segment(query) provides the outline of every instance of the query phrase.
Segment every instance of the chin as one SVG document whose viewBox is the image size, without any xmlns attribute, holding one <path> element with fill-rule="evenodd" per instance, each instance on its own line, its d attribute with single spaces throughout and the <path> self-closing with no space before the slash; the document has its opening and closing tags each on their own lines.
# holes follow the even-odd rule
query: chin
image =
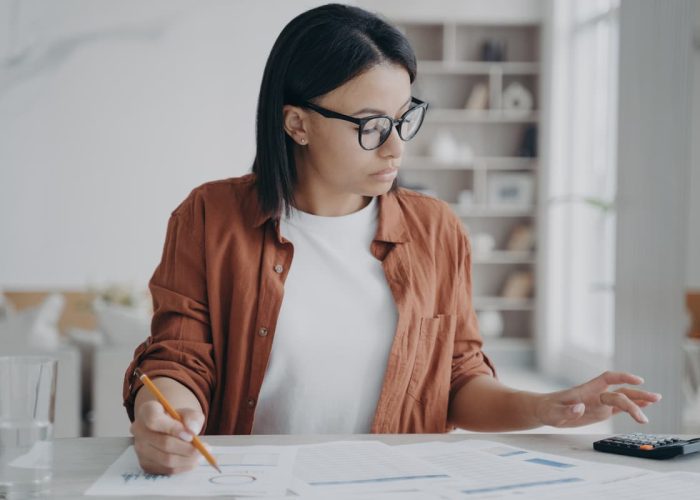
<svg viewBox="0 0 700 500">
<path fill-rule="evenodd" d="M 376 182 L 362 190 L 363 196 L 373 196 L 371 197 L 380 196 L 386 194 L 392 189 L 393 182 Z"/>
</svg>

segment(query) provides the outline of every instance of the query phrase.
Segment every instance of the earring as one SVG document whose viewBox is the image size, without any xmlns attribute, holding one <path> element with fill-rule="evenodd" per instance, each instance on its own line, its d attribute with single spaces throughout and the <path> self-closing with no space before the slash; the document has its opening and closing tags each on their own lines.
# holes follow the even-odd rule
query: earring
<svg viewBox="0 0 700 500">
<path fill-rule="evenodd" d="M 302 144 L 306 144 L 306 139 L 304 138 L 300 138 L 300 143 Z"/>
</svg>

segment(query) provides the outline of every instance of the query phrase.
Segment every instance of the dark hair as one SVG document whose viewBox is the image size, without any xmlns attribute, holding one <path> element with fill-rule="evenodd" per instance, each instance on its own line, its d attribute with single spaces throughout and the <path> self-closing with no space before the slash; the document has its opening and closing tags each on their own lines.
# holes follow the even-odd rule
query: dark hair
<svg viewBox="0 0 700 500">
<path fill-rule="evenodd" d="M 329 92 L 374 66 L 387 60 L 406 68 L 412 84 L 416 76 L 416 57 L 407 39 L 398 29 L 376 15 L 356 7 L 338 4 L 327 4 L 302 13 L 287 24 L 278 37 L 268 58 L 262 80 L 258 103 L 256 129 L 256 155 L 253 165 L 262 210 L 276 217 L 280 216 L 283 209 L 288 213 L 293 203 L 293 194 L 297 176 L 293 153 L 294 144 L 283 128 L 283 104 L 297 105 Z M 396 190 L 396 180 L 391 189 Z"/>
</svg>

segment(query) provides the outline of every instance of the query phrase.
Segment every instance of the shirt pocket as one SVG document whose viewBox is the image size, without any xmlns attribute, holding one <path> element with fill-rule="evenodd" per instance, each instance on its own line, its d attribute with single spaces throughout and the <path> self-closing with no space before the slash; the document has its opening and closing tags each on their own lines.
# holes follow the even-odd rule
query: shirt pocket
<svg viewBox="0 0 700 500">
<path fill-rule="evenodd" d="M 439 401 L 442 397 L 449 398 L 449 391 L 451 372 L 452 349 L 456 324 L 454 315 L 438 315 L 434 317 L 421 317 L 420 322 L 420 327 L 418 343 L 415 358 L 407 391 L 410 396 L 419 402 L 425 404 L 430 401 Z"/>
</svg>

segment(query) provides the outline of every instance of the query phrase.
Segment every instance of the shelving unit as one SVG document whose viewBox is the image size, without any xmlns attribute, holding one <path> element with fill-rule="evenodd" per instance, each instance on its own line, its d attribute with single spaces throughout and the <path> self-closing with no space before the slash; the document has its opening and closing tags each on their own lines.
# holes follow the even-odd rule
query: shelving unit
<svg viewBox="0 0 700 500">
<path fill-rule="evenodd" d="M 534 359 L 535 318 L 538 305 L 536 291 L 525 297 L 515 299 L 501 296 L 504 284 L 510 274 L 517 271 L 530 271 L 536 283 L 537 247 L 527 251 L 510 251 L 505 245 L 515 226 L 527 224 L 536 235 L 537 214 L 536 195 L 532 195 L 532 203 L 521 206 L 498 206 L 489 203 L 489 185 L 498 173 L 529 173 L 537 190 L 538 158 L 521 155 L 521 145 L 528 128 L 537 127 L 540 117 L 538 112 L 540 75 L 540 24 L 530 21 L 521 24 L 510 21 L 502 24 L 492 21 L 480 23 L 466 21 L 424 22 L 403 17 L 394 21 L 410 40 L 418 59 L 418 77 L 414 85 L 414 94 L 431 104 L 421 134 L 408 144 L 399 179 L 400 184 L 415 189 L 422 189 L 448 202 L 463 221 L 473 241 L 475 235 L 486 233 L 494 238 L 497 247 L 488 253 L 473 255 L 472 281 L 476 313 L 495 311 L 502 316 L 503 334 L 497 337 L 485 337 L 488 353 L 501 348 L 507 351 L 509 360 L 529 365 Z M 534 105 L 531 110 L 510 111 L 504 108 L 503 91 L 513 82 L 519 82 L 532 95 Z M 436 137 L 447 132 L 460 142 L 469 144 L 469 154 L 455 154 L 449 162 L 432 153 Z M 481 46 L 488 39 L 505 41 L 507 47 L 504 61 L 480 61 Z M 482 83 L 488 90 L 487 109 L 465 109 L 473 87 Z M 472 191 L 472 202 L 461 205 L 458 201 L 462 190 Z"/>
</svg>

